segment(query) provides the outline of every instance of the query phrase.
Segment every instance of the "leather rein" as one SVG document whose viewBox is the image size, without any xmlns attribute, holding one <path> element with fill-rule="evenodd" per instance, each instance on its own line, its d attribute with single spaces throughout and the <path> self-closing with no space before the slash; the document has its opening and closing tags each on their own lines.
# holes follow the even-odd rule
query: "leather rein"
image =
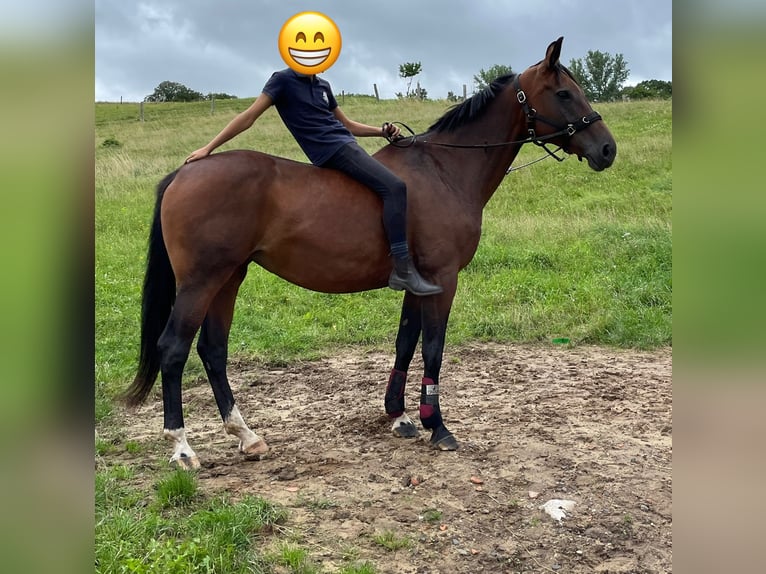
<svg viewBox="0 0 766 574">
<path fill-rule="evenodd" d="M 393 146 L 404 148 L 419 143 L 444 147 L 466 149 L 485 149 L 532 143 L 544 149 L 548 155 L 560 162 L 567 158 L 558 156 L 555 153 L 561 150 L 563 146 L 559 146 L 554 150 L 549 149 L 548 145 L 549 141 L 560 136 L 572 137 L 579 131 L 586 129 L 595 122 L 602 120 L 602 117 L 596 110 L 574 122 L 562 126 L 540 115 L 535 108 L 531 107 L 525 92 L 521 89 L 520 80 L 521 74 L 517 74 L 513 81 L 513 86 L 516 91 L 516 97 L 526 117 L 528 135 L 526 139 L 486 144 L 463 144 L 440 142 L 434 142 L 427 139 L 419 138 L 410 127 L 401 122 L 386 122 L 398 124 L 403 127 L 411 133 L 412 137 L 386 138 Z M 535 128 L 538 121 L 556 129 L 554 133 L 538 136 Z M 506 173 L 517 170 L 542 160 L 548 156 L 543 156 L 542 158 L 516 168 L 509 167 Z M 406 139 L 406 143 L 401 142 Z"/>
</svg>

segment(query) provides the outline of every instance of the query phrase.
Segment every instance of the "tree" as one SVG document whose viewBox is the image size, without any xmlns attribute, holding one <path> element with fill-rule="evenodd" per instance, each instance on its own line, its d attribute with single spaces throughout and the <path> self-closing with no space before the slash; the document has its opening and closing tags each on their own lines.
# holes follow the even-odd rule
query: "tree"
<svg viewBox="0 0 766 574">
<path fill-rule="evenodd" d="M 157 86 L 152 94 L 145 97 L 144 102 L 184 102 L 204 100 L 205 96 L 201 93 L 190 89 L 182 84 L 176 82 L 164 81 Z"/>
<path fill-rule="evenodd" d="M 584 61 L 580 59 L 573 59 L 570 63 L 570 70 L 580 84 L 587 97 L 592 101 L 612 101 L 619 98 L 622 87 L 629 75 L 629 70 L 622 54 L 612 55 L 606 52 L 594 51 L 589 51 Z"/>
<path fill-rule="evenodd" d="M 486 71 L 482 68 L 477 75 L 474 75 L 475 90 L 479 91 L 489 86 L 493 80 L 504 75 L 508 75 L 512 73 L 512 67 L 501 64 L 495 64 Z"/>
<path fill-rule="evenodd" d="M 400 77 L 408 80 L 407 86 L 406 97 L 411 97 L 410 89 L 412 82 L 413 78 L 421 72 L 422 67 L 420 62 L 407 62 L 399 66 L 399 73 Z"/>
<path fill-rule="evenodd" d="M 672 99 L 672 82 L 652 79 L 640 82 L 636 86 L 623 88 L 622 94 L 631 99 Z"/>
<path fill-rule="evenodd" d="M 233 99 L 237 99 L 237 96 L 224 93 L 210 93 L 203 99 L 211 100 L 213 99 L 218 100 Z"/>
</svg>

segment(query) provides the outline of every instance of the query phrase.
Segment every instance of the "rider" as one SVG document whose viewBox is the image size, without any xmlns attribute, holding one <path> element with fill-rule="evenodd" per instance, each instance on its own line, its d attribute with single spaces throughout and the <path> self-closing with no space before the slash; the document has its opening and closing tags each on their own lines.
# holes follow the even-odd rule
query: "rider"
<svg viewBox="0 0 766 574">
<path fill-rule="evenodd" d="M 404 289 L 416 295 L 426 296 L 441 293 L 442 288 L 425 280 L 416 269 L 409 252 L 406 231 L 407 190 L 405 183 L 386 167 L 368 154 L 356 141 L 354 137 L 379 136 L 394 138 L 399 135 L 399 127 L 387 122 L 378 128 L 351 120 L 340 109 L 328 82 L 314 75 L 305 75 L 289 68 L 273 73 L 260 94 L 249 108 L 240 113 L 205 146 L 191 153 L 186 159 L 186 163 L 204 158 L 221 145 L 252 126 L 265 110 L 274 105 L 286 126 L 312 163 L 318 166 L 339 170 L 372 189 L 383 200 L 383 224 L 389 243 L 394 267 L 389 279 L 389 287 L 396 290 Z"/>
</svg>

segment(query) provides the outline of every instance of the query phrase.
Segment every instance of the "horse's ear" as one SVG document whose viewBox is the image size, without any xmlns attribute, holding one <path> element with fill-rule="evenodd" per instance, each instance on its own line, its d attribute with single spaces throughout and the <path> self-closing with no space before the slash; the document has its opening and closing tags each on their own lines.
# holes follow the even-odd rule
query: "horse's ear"
<svg viewBox="0 0 766 574">
<path fill-rule="evenodd" d="M 552 69 L 558 65 L 561 51 L 561 47 L 563 42 L 563 36 L 550 44 L 547 49 L 545 61 L 547 62 L 549 68 Z"/>
</svg>

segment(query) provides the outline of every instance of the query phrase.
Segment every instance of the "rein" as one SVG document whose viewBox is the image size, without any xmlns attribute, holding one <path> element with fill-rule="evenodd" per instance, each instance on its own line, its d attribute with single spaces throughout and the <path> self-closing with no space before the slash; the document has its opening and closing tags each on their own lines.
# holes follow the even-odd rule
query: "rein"
<svg viewBox="0 0 766 574">
<path fill-rule="evenodd" d="M 402 122 L 388 122 L 400 125 L 413 135 L 409 137 L 386 138 L 394 147 L 405 148 L 419 143 L 451 148 L 468 149 L 486 149 L 531 143 L 543 148 L 548 155 L 523 165 L 515 168 L 511 166 L 507 169 L 506 174 L 516 171 L 545 159 L 549 156 L 560 162 L 567 158 L 555 154 L 564 148 L 560 145 L 554 150 L 548 149 L 548 142 L 560 136 L 571 138 L 574 134 L 585 129 L 597 121 L 602 120 L 601 115 L 595 111 L 563 127 L 538 114 L 537 110 L 530 106 L 526 94 L 520 86 L 520 73 L 513 79 L 513 86 L 516 91 L 516 97 L 526 116 L 528 136 L 524 139 L 511 141 L 483 144 L 461 144 L 441 142 L 434 142 L 427 139 L 420 139 L 410 127 Z M 558 130 L 553 133 L 541 136 L 537 135 L 535 128 L 537 120 Z M 407 139 L 407 143 L 400 143 Z"/>
</svg>

